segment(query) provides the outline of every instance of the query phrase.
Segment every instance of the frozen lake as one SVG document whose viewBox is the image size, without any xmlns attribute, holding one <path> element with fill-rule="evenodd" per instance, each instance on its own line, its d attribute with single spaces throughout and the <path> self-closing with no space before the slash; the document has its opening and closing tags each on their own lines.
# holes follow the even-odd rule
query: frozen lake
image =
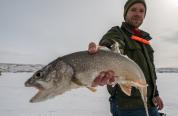
<svg viewBox="0 0 178 116">
<path fill-rule="evenodd" d="M 0 116 L 71 116 L 69 115 L 76 116 L 111 116 L 109 109 L 109 104 L 108 99 L 109 95 L 106 90 L 106 87 L 99 87 L 97 92 L 94 93 L 85 88 L 73 90 L 62 95 L 46 101 L 45 102 L 37 103 L 29 103 L 30 98 L 36 93 L 36 89 L 24 87 L 24 82 L 33 74 L 31 73 L 3 73 L 0 77 L 0 92 L 1 90 L 0 98 Z M 165 105 L 164 110 L 161 112 L 165 112 L 168 116 L 176 116 L 178 112 L 177 110 L 178 106 L 178 89 L 177 85 L 178 81 L 178 73 L 158 73 L 158 86 L 160 93 L 160 94 L 164 101 Z"/>
</svg>

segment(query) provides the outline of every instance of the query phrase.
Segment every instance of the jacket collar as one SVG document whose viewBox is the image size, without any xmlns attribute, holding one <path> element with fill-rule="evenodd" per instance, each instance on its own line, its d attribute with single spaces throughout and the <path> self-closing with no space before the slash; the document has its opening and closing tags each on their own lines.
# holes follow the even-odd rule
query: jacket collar
<svg viewBox="0 0 178 116">
<path fill-rule="evenodd" d="M 133 35 L 135 34 L 132 32 L 133 27 L 127 23 L 125 22 L 123 22 L 121 27 L 123 30 L 128 32 L 130 36 Z M 146 32 L 142 30 L 140 30 L 141 32 L 140 38 L 141 37 L 147 40 L 151 40 L 152 38 L 149 33 Z"/>
</svg>

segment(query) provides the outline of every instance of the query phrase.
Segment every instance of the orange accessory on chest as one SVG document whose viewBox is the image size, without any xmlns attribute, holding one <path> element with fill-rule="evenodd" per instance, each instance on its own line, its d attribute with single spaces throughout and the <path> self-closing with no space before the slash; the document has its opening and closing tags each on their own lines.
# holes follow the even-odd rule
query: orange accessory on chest
<svg viewBox="0 0 178 116">
<path fill-rule="evenodd" d="M 150 44 L 151 43 L 147 40 L 137 36 L 133 35 L 132 34 L 131 39 L 132 39 L 139 42 L 146 44 Z"/>
</svg>

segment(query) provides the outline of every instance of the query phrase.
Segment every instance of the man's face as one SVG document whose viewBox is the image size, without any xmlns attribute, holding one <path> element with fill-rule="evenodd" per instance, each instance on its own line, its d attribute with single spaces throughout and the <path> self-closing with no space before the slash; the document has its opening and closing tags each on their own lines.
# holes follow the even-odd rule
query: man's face
<svg viewBox="0 0 178 116">
<path fill-rule="evenodd" d="M 145 13 L 145 8 L 143 4 L 141 3 L 137 3 L 133 4 L 128 10 L 125 18 L 125 21 L 134 27 L 137 28 L 141 25 L 144 19 Z"/>
</svg>

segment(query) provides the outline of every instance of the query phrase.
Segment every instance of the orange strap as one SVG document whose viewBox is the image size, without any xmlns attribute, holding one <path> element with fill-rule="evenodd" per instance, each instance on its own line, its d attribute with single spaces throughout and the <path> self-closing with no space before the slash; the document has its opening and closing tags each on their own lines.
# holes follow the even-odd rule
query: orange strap
<svg viewBox="0 0 178 116">
<path fill-rule="evenodd" d="M 151 43 L 147 40 L 137 36 L 133 35 L 132 34 L 131 39 L 132 39 L 139 42 L 146 44 L 150 44 Z"/>
</svg>

